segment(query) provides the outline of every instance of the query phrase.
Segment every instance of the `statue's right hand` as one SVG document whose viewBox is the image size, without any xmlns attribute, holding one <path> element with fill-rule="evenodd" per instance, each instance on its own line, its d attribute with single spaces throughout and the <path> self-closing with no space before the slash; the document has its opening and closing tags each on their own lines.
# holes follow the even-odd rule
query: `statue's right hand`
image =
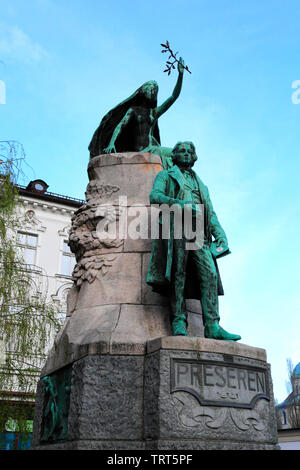
<svg viewBox="0 0 300 470">
<path fill-rule="evenodd" d="M 116 153 L 117 153 L 116 149 L 114 145 L 110 145 L 104 149 L 103 152 L 107 154 Z"/>
<path fill-rule="evenodd" d="M 185 204 L 186 202 L 185 201 L 180 199 L 176 199 L 176 204 L 178 204 L 180 206 L 181 210 L 184 210 Z"/>
<path fill-rule="evenodd" d="M 194 209 L 194 205 L 192 201 L 184 200 L 177 199 L 176 202 L 181 208 L 181 210 L 193 211 Z"/>
</svg>

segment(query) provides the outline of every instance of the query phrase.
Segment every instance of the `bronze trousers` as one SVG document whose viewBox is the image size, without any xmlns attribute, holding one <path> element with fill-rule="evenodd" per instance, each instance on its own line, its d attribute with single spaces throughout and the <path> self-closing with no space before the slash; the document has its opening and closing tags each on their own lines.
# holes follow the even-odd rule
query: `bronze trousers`
<svg viewBox="0 0 300 470">
<path fill-rule="evenodd" d="M 219 321 L 218 286 L 218 277 L 215 264 L 208 244 L 204 243 L 203 248 L 196 250 L 185 250 L 185 239 L 174 239 L 173 258 L 172 263 L 171 296 L 170 301 L 172 313 L 172 321 L 176 317 L 181 317 L 187 314 L 185 300 L 185 289 L 187 266 L 189 261 L 189 267 L 193 266 L 193 272 L 196 277 L 196 281 L 199 286 L 199 296 L 202 308 L 204 325 L 210 322 Z"/>
</svg>

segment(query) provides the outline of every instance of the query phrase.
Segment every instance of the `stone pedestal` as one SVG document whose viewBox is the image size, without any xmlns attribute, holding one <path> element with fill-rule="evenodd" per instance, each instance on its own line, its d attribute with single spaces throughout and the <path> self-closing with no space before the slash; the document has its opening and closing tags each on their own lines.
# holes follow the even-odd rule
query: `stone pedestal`
<svg viewBox="0 0 300 470">
<path fill-rule="evenodd" d="M 166 337 L 148 342 L 148 352 L 145 363 L 145 391 L 144 406 L 145 438 L 150 448 L 160 449 L 201 450 L 236 450 L 251 449 L 271 450 L 276 448 L 277 438 L 277 429 L 275 417 L 271 375 L 269 366 L 266 362 L 265 350 L 236 343 L 198 338 L 184 338 Z"/>
<path fill-rule="evenodd" d="M 145 153 L 101 155 L 91 160 L 88 169 L 90 182 L 86 192 L 87 203 L 74 214 L 70 234 L 70 247 L 75 254 L 77 263 L 74 272 L 74 285 L 68 297 L 68 314 L 64 325 L 57 337 L 43 369 L 37 392 L 32 449 L 271 449 L 276 448 L 276 426 L 271 377 L 264 350 L 249 347 L 241 344 L 204 339 L 200 301 L 188 299 L 187 304 L 190 337 L 171 337 L 168 300 L 156 294 L 145 283 L 151 248 L 149 196 L 155 176 L 163 169 L 159 156 Z M 133 236 L 139 223 L 142 236 Z M 44 385 L 50 381 L 53 385 L 52 391 Z"/>
<path fill-rule="evenodd" d="M 68 414 L 68 433 L 64 441 L 40 442 L 43 428 L 43 414 L 45 391 L 41 382 L 38 388 L 33 443 L 35 449 L 153 450 L 271 450 L 276 449 L 277 433 L 271 377 L 264 350 L 235 343 L 198 338 L 174 337 L 162 337 L 147 342 L 147 353 L 138 355 L 118 354 L 88 355 L 74 362 L 71 367 L 72 380 L 70 402 Z"/>
</svg>

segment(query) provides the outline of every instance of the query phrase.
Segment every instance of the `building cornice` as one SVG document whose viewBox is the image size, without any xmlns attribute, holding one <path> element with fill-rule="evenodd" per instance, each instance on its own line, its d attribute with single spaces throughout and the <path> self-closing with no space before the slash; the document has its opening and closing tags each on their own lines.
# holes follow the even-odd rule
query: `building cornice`
<svg viewBox="0 0 300 470">
<path fill-rule="evenodd" d="M 33 198 L 39 206 L 47 206 L 47 202 L 51 208 L 54 207 L 60 208 L 62 206 L 67 206 L 71 210 L 75 210 L 82 206 L 86 202 L 83 200 L 74 198 L 53 193 L 49 192 L 45 192 L 29 190 L 25 186 L 17 185 L 16 186 L 19 194 L 23 200 L 27 200 L 29 204 L 30 203 L 34 203 L 32 201 Z"/>
<path fill-rule="evenodd" d="M 34 209 L 39 208 L 46 211 L 57 212 L 63 214 L 69 215 L 73 215 L 77 209 L 78 208 L 73 206 L 69 206 L 65 203 L 58 204 L 54 202 L 50 201 L 41 200 L 40 201 L 38 197 L 31 198 L 33 197 L 28 197 L 21 195 L 20 194 L 19 201 L 19 202 L 23 204 L 23 206 L 27 207 L 31 207 Z"/>
</svg>

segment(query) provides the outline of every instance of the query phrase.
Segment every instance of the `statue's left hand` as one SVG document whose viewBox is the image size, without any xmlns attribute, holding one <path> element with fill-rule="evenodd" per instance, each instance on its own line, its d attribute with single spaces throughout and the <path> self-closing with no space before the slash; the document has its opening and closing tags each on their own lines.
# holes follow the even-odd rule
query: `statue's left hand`
<svg viewBox="0 0 300 470">
<path fill-rule="evenodd" d="M 182 57 L 179 58 L 178 67 L 178 72 L 182 74 L 183 74 L 184 70 L 184 61 Z"/>
</svg>

